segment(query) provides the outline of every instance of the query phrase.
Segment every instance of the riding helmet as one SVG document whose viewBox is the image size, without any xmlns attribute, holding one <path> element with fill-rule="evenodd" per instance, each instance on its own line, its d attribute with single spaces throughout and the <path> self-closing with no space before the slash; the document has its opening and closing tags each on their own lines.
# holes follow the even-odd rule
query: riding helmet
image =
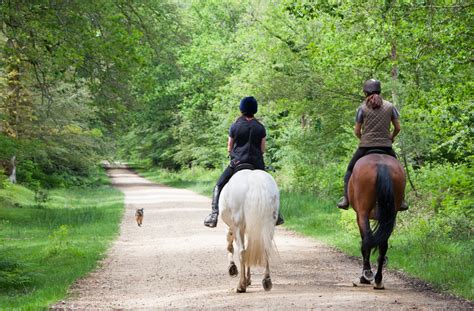
<svg viewBox="0 0 474 311">
<path fill-rule="evenodd" d="M 245 114 L 248 115 L 253 115 L 257 112 L 258 108 L 258 104 L 256 99 L 252 96 L 248 96 L 250 97 L 244 97 L 240 102 L 240 111 Z"/>
<path fill-rule="evenodd" d="M 374 79 L 370 79 L 366 81 L 365 82 L 363 88 L 364 93 L 366 93 L 366 95 L 379 94 L 381 93 L 381 84 L 379 80 Z"/>
</svg>

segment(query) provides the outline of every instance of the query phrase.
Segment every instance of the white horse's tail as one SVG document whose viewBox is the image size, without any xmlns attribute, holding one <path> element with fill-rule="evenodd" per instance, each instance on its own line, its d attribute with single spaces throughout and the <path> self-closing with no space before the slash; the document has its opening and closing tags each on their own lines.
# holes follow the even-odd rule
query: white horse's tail
<svg viewBox="0 0 474 311">
<path fill-rule="evenodd" d="M 274 244 L 273 240 L 275 223 L 279 208 L 279 193 L 278 188 L 273 178 L 268 173 L 261 171 L 253 171 L 248 180 L 249 186 L 245 201 L 245 228 L 247 239 L 247 245 L 245 254 L 246 264 L 249 266 L 265 266 L 269 257 L 271 256 L 274 250 Z"/>
</svg>

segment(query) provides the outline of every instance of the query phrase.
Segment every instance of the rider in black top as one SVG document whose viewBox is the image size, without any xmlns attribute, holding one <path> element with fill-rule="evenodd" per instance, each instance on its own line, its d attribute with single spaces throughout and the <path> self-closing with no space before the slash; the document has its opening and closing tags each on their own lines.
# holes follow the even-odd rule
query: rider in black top
<svg viewBox="0 0 474 311">
<path fill-rule="evenodd" d="M 266 132 L 265 128 L 259 121 L 254 118 L 254 115 L 257 111 L 258 105 L 255 97 L 244 97 L 240 103 L 240 110 L 242 114 L 231 126 L 229 131 L 228 146 L 228 150 L 231 160 L 230 164 L 225 170 L 217 182 L 213 192 L 212 205 L 212 213 L 205 218 L 204 225 L 212 228 L 216 227 L 218 218 L 219 209 L 218 205 L 220 193 L 224 186 L 230 179 L 234 173 L 238 165 L 245 164 L 250 164 L 254 168 L 264 170 L 265 168 L 263 154 L 265 150 L 266 136 Z M 279 216 L 276 225 L 280 225 L 284 222 L 280 214 Z"/>
</svg>

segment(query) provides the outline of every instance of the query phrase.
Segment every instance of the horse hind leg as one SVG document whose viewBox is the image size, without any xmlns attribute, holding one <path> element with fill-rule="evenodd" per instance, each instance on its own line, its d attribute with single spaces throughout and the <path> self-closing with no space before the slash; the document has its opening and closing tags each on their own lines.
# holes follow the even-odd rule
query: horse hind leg
<svg viewBox="0 0 474 311">
<path fill-rule="evenodd" d="M 370 260 L 370 253 L 371 249 L 369 241 L 371 234 L 369 222 L 368 217 L 362 217 L 358 215 L 357 219 L 362 240 L 361 247 L 361 251 L 363 259 L 363 267 L 362 274 L 360 278 L 360 284 L 370 284 L 374 279 L 374 275 L 371 269 Z"/>
<path fill-rule="evenodd" d="M 250 267 L 247 267 L 247 287 L 251 285 L 251 274 Z"/>
<path fill-rule="evenodd" d="M 238 274 L 238 270 L 234 260 L 234 249 L 233 245 L 234 237 L 232 229 L 229 228 L 227 234 L 227 240 L 228 260 L 229 264 L 228 271 L 230 276 L 235 278 Z"/>
<path fill-rule="evenodd" d="M 379 252 L 378 263 L 377 272 L 375 276 L 375 282 L 374 289 L 384 289 L 384 285 L 382 281 L 383 276 L 382 275 L 382 271 L 385 265 L 387 260 L 386 255 L 388 248 L 388 241 L 383 242 L 379 247 Z"/>
<path fill-rule="evenodd" d="M 270 291 L 272 288 L 272 282 L 270 277 L 270 273 L 269 264 L 268 260 L 267 260 L 264 277 L 262 281 L 262 284 L 265 291 Z"/>
<path fill-rule="evenodd" d="M 246 265 L 245 255 L 246 251 L 245 249 L 244 234 L 243 230 L 239 228 L 239 231 L 235 238 L 239 247 L 240 263 L 240 269 L 241 271 L 239 283 L 237 290 L 238 293 L 242 293 L 246 292 L 247 284 Z"/>
</svg>

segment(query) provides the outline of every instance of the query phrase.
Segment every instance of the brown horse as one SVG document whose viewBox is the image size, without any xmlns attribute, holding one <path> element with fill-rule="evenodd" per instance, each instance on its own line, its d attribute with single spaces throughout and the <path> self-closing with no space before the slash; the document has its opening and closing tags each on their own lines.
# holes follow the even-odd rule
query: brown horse
<svg viewBox="0 0 474 311">
<path fill-rule="evenodd" d="M 394 228 L 397 211 L 400 211 L 400 206 L 404 197 L 405 182 L 405 172 L 399 161 L 395 158 L 391 156 L 383 154 L 368 154 L 357 161 L 349 182 L 349 199 L 350 203 L 357 215 L 357 220 L 362 240 L 361 250 L 363 258 L 363 269 L 360 283 L 369 284 L 375 279 L 375 289 L 384 289 L 382 281 L 382 269 L 386 261 L 386 254 L 388 247 L 388 240 Z M 370 254 L 372 250 L 378 248 L 379 252 L 377 271 L 375 277 L 371 269 L 370 262 Z M 370 226 L 369 219 L 375 219 L 378 223 L 373 233 Z"/>
</svg>

